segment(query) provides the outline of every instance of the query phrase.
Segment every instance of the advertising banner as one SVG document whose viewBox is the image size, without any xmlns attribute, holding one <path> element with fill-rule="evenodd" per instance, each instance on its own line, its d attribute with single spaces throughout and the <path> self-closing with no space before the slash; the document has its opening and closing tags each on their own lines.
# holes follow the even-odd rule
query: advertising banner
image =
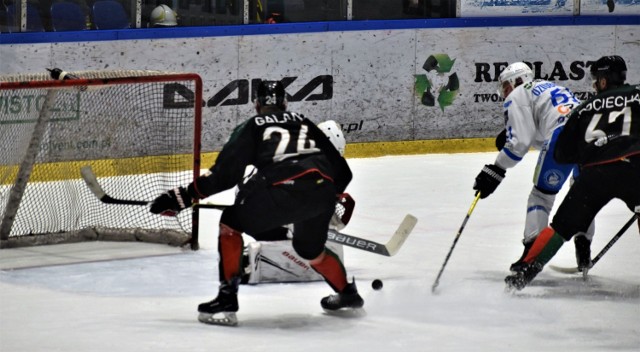
<svg viewBox="0 0 640 352">
<path fill-rule="evenodd" d="M 592 93 L 589 68 L 593 61 L 604 55 L 621 55 L 629 66 L 628 82 L 640 82 L 640 46 L 638 42 L 638 26 L 627 25 L 611 26 L 589 26 L 587 36 L 584 26 L 553 26 L 466 28 L 437 28 L 335 32 L 217 37 L 38 44 L 13 44 L 0 46 L 2 61 L 0 73 L 24 72 L 26 68 L 38 73 L 49 67 L 59 67 L 69 71 L 119 69 L 146 69 L 198 73 L 204 81 L 203 151 L 219 150 L 237 124 L 255 114 L 252 96 L 260 79 L 281 80 L 286 87 L 290 110 L 301 113 L 315 121 L 334 119 L 342 123 L 349 142 L 401 141 L 460 138 L 493 137 L 501 130 L 504 123 L 501 98 L 497 95 L 497 77 L 503 68 L 514 61 L 524 61 L 531 65 L 537 78 L 553 81 L 571 89 L 579 99 L 587 99 Z M 170 93 L 164 99 L 173 99 Z"/>
</svg>

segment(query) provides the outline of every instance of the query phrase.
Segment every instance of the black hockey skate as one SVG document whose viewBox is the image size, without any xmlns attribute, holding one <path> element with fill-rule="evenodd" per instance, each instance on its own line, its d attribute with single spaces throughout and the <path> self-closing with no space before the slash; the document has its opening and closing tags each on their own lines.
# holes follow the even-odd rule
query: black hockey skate
<svg viewBox="0 0 640 352">
<path fill-rule="evenodd" d="M 237 297 L 237 289 L 225 283 L 222 283 L 218 295 L 214 300 L 200 304 L 198 308 L 199 315 L 198 320 L 203 323 L 217 325 L 235 326 L 239 323 L 235 314 L 239 309 Z"/>
<path fill-rule="evenodd" d="M 577 268 L 579 272 L 585 272 L 589 270 L 593 265 L 591 258 L 591 249 L 590 251 L 591 242 L 584 236 L 580 235 L 574 237 L 575 251 L 576 256 Z"/>
<path fill-rule="evenodd" d="M 325 312 L 332 314 L 342 315 L 343 312 L 349 312 L 354 316 L 364 315 L 364 311 L 362 308 L 364 304 L 364 299 L 358 294 L 354 279 L 354 281 L 348 284 L 342 291 L 342 292 L 324 297 L 321 301 L 321 305 Z"/>
<path fill-rule="evenodd" d="M 515 262 L 511 264 L 510 269 L 511 273 L 516 273 L 522 269 L 525 265 L 527 265 L 524 261 L 525 258 L 529 252 L 532 246 L 535 241 L 535 239 L 534 239 L 527 243 L 523 243 L 524 245 L 524 250 L 522 256 Z"/>
<path fill-rule="evenodd" d="M 530 264 L 526 263 L 522 265 L 520 270 L 513 274 L 506 277 L 505 281 L 508 290 L 521 290 L 527 286 L 537 275 L 538 273 L 542 271 L 543 265 L 536 261 Z"/>
</svg>

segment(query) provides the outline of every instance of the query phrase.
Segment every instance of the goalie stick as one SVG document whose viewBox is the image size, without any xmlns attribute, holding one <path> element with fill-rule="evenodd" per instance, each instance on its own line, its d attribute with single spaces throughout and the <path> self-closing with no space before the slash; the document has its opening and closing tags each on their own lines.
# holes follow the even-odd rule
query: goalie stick
<svg viewBox="0 0 640 352">
<path fill-rule="evenodd" d="M 604 255 L 619 239 L 626 231 L 636 220 L 639 216 L 635 213 L 628 222 L 624 224 L 624 225 L 592 260 L 592 268 Z M 579 271 L 577 267 L 563 267 L 552 265 L 548 265 L 552 270 L 563 273 L 570 274 L 578 273 Z"/>
<path fill-rule="evenodd" d="M 389 241 L 384 244 L 343 233 L 330 229 L 328 233 L 328 240 L 332 242 L 386 256 L 392 256 L 396 254 L 410 234 L 417 223 L 417 219 L 413 215 L 407 214 Z M 85 165 L 80 170 L 81 175 L 87 186 L 96 197 L 102 202 L 108 204 L 133 205 L 144 206 L 148 205 L 152 202 L 147 201 L 120 199 L 114 198 L 108 195 L 101 186 L 92 170 L 90 165 Z M 205 208 L 223 210 L 227 207 L 226 205 L 210 204 L 194 204 L 193 208 Z"/>
</svg>

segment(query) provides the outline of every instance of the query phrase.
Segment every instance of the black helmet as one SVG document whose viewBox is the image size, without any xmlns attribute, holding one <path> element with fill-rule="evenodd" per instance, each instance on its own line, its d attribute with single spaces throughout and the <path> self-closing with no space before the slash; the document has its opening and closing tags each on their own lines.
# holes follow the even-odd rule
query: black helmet
<svg viewBox="0 0 640 352">
<path fill-rule="evenodd" d="M 625 81 L 627 68 L 624 59 L 616 55 L 611 56 L 604 56 L 597 60 L 591 67 L 590 71 L 592 79 L 595 80 L 602 77 L 606 78 L 608 83 L 612 85 L 622 85 Z"/>
<path fill-rule="evenodd" d="M 257 91 L 257 95 L 256 99 L 258 103 L 262 106 L 275 106 L 284 109 L 285 107 L 286 95 L 285 90 L 283 84 L 279 81 L 268 81 L 262 80 L 258 86 Z"/>
</svg>

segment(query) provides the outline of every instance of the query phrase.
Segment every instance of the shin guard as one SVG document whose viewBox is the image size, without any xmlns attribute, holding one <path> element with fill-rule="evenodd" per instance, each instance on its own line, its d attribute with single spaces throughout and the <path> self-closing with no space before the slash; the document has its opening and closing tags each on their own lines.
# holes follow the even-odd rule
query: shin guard
<svg viewBox="0 0 640 352">
<path fill-rule="evenodd" d="M 324 252 L 320 256 L 319 260 L 317 259 L 310 262 L 311 267 L 322 276 L 335 292 L 342 292 L 347 285 L 348 284 L 346 275 L 346 271 L 342 263 L 337 255 L 328 249 L 325 248 Z"/>
<path fill-rule="evenodd" d="M 224 224 L 220 224 L 220 230 L 218 240 L 218 248 L 220 260 L 219 264 L 220 280 L 223 281 L 230 282 L 241 275 L 241 266 L 243 247 L 243 241 L 242 234 Z"/>
<path fill-rule="evenodd" d="M 564 243 L 565 241 L 552 227 L 546 227 L 537 237 L 524 260 L 524 262 L 531 264 L 535 261 L 543 265 L 545 265 L 557 252 Z"/>
</svg>

